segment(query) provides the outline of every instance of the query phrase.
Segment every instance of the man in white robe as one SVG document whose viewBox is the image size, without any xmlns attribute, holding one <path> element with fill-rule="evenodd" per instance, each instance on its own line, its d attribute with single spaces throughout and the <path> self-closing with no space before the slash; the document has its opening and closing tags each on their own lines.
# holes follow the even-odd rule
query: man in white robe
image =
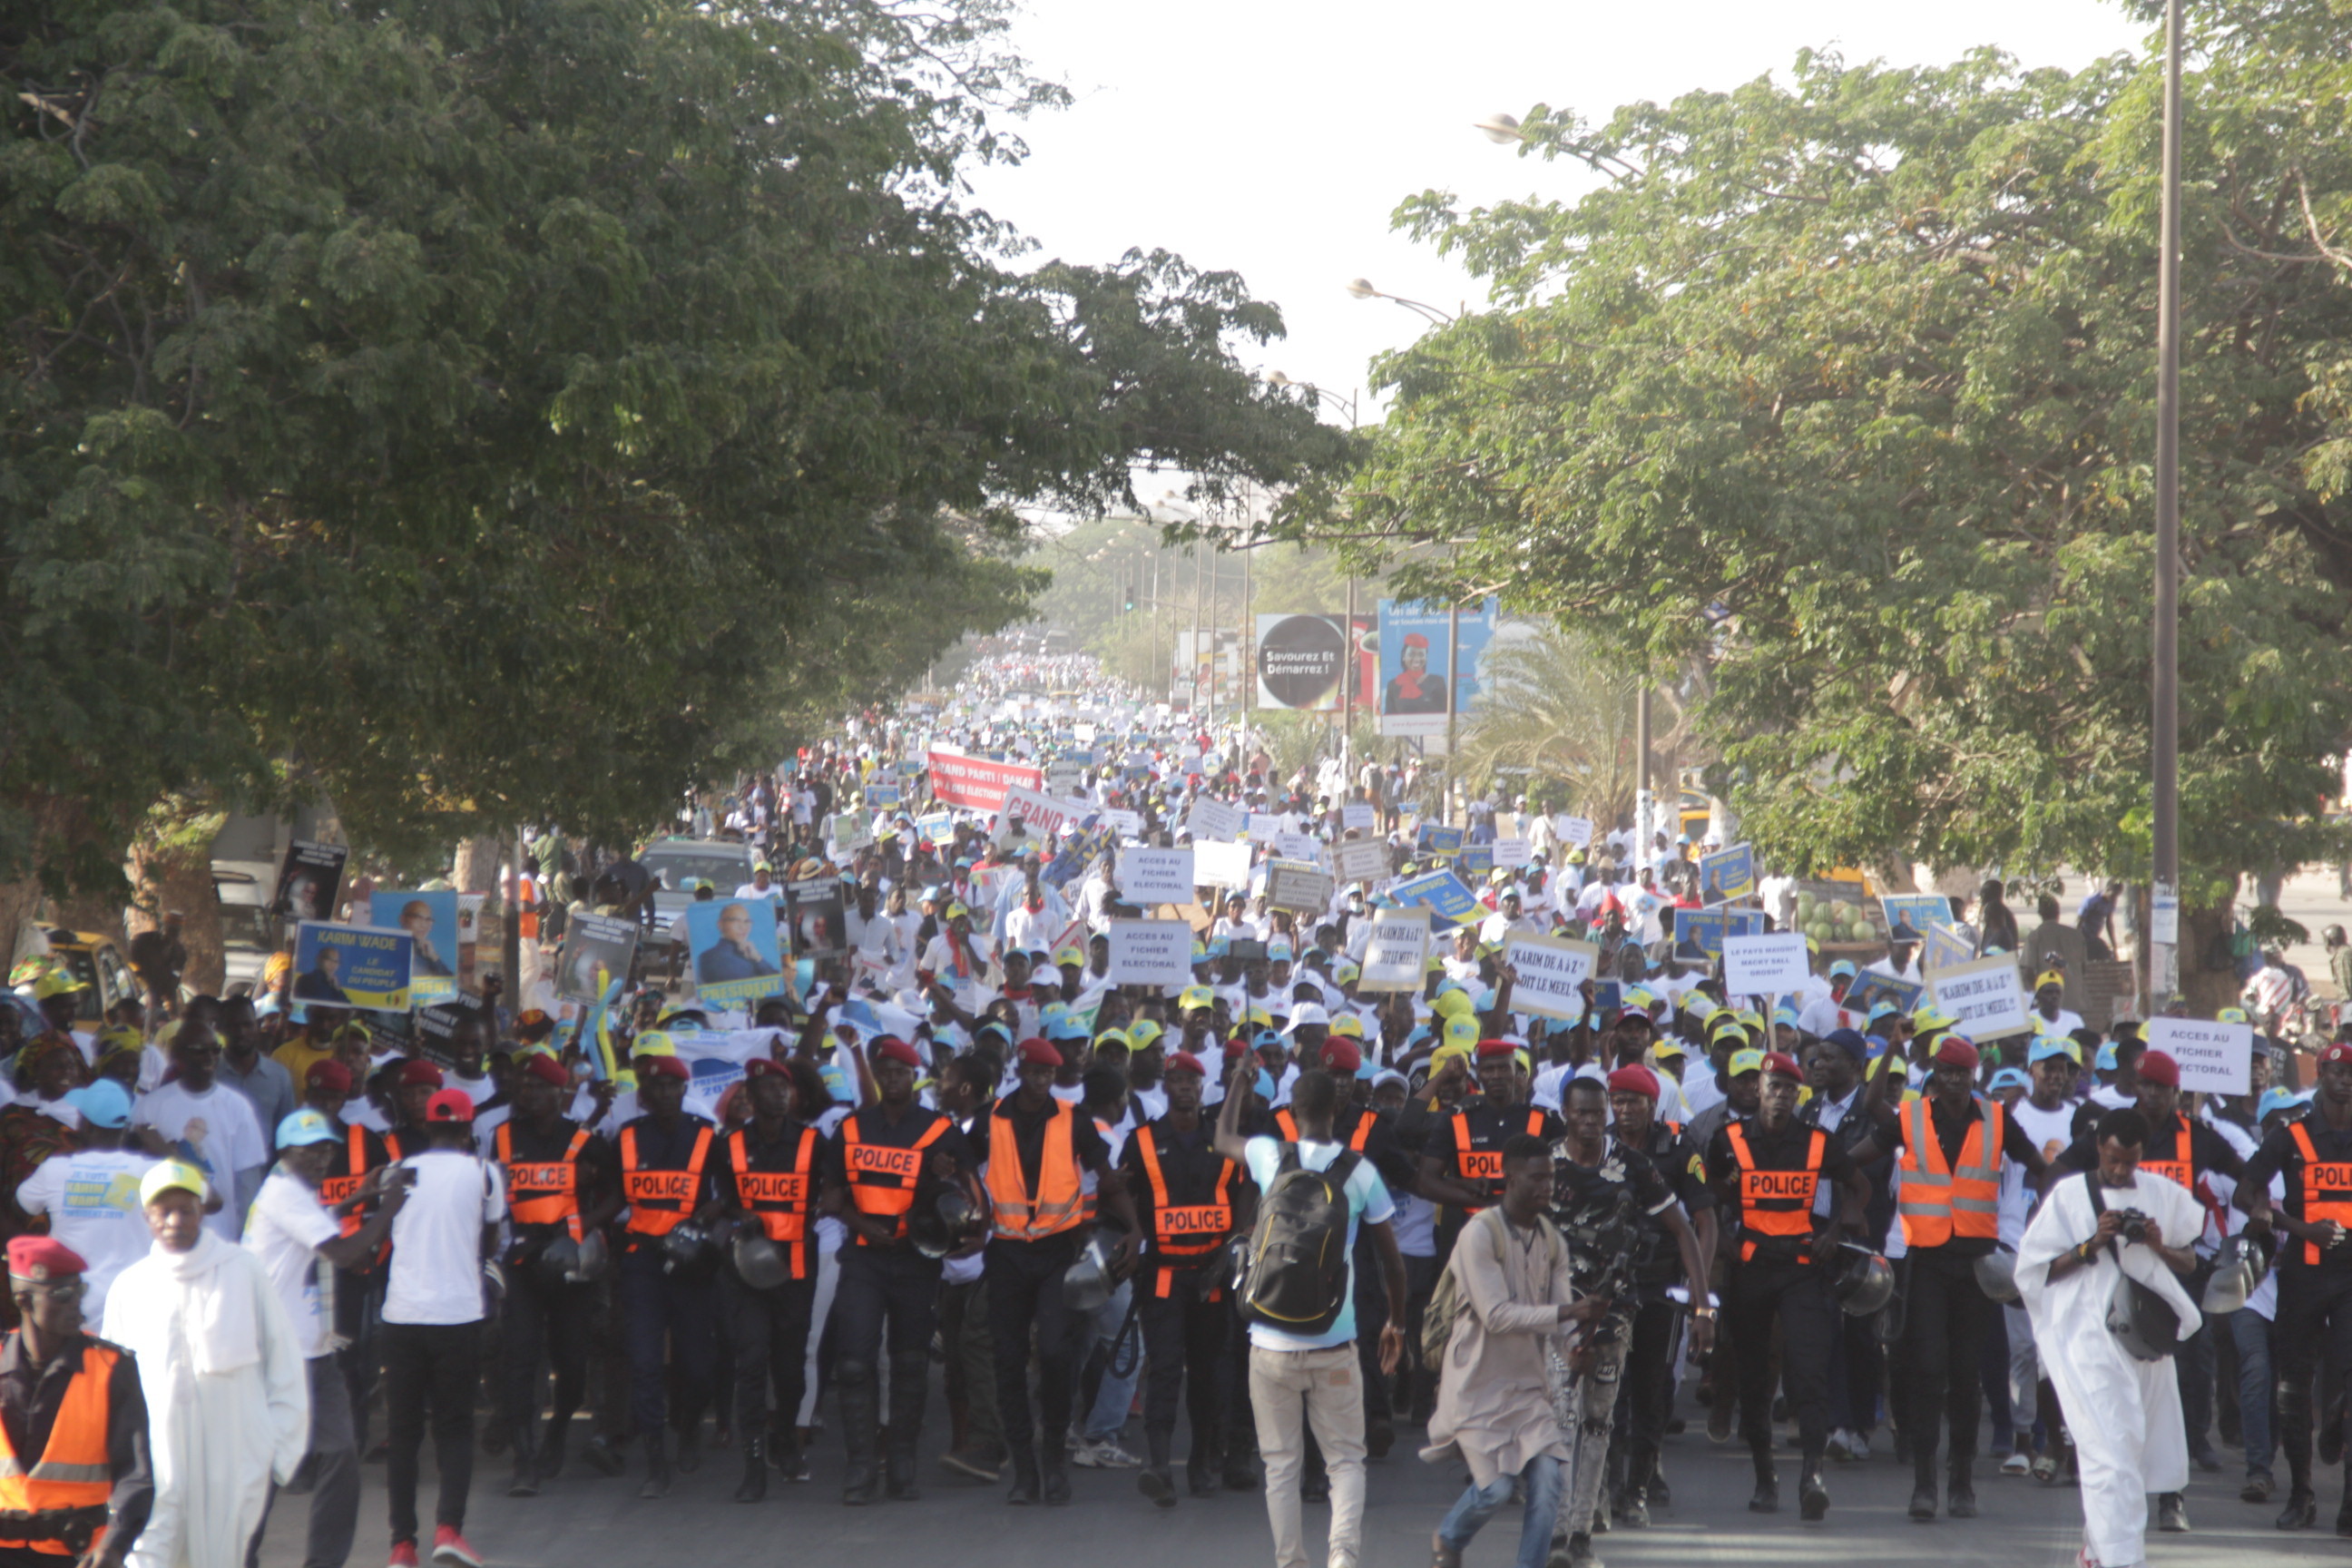
<svg viewBox="0 0 2352 1568">
<path fill-rule="evenodd" d="M 304 1363 L 292 1322 L 259 1259 L 203 1226 L 205 1174 L 184 1161 L 167 1161 L 149 1171 L 141 1186 L 142 1204 L 154 1245 L 149 1255 L 123 1270 L 107 1297 L 104 1337 L 134 1352 L 148 1408 L 155 1486 L 153 1512 L 128 1558 L 130 1568 L 243 1568 L 249 1541 L 264 1517 L 270 1481 L 289 1482 L 307 1450 L 310 1408 Z"/>
<path fill-rule="evenodd" d="M 2189 1479 L 2187 1442 L 2174 1361 L 2136 1359 L 2106 1325 L 2110 1302 L 2124 1273 L 2159 1293 L 2178 1313 L 2181 1339 L 2192 1335 L 2202 1318 L 2178 1278 L 2194 1268 L 2192 1249 L 2205 1218 L 2194 1197 L 2174 1181 L 2136 1168 L 2149 1129 L 2139 1111 L 2126 1108 L 2108 1112 L 2097 1125 L 2098 1170 L 2053 1182 L 2020 1244 L 2015 1273 L 2044 1369 L 2057 1390 L 2078 1455 L 2085 1523 L 2083 1568 L 2135 1568 L 2146 1561 L 2147 1496 L 2158 1495 L 2162 1529 L 2188 1528 L 2179 1496 Z M 2096 1210 L 2089 1184 L 2100 1183 Z M 2126 1238 L 2140 1228 L 2144 1240 Z"/>
</svg>

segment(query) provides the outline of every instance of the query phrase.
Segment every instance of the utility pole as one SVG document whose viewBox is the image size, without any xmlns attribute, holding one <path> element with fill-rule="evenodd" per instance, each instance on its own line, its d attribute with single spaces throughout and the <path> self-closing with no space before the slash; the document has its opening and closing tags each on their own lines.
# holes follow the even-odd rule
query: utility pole
<svg viewBox="0 0 2352 1568">
<path fill-rule="evenodd" d="M 1652 721 L 1651 689 L 1645 673 L 1638 692 L 1636 709 L 1636 735 L 1635 868 L 1646 863 L 1652 852 L 1651 820 L 1654 806 L 1651 786 Z"/>
<path fill-rule="evenodd" d="M 2179 286 L 2182 106 L 2182 0 L 2168 0 L 2162 142 L 2156 458 L 2156 573 L 2153 606 L 2152 867 L 2148 1005 L 2150 1016 L 2179 990 L 2179 889 L 2178 803 L 2178 623 L 2179 584 Z"/>
<path fill-rule="evenodd" d="M 1457 752 L 1460 682 L 1458 668 L 1459 653 L 1459 599 L 1449 605 L 1448 650 L 1446 681 L 1446 802 L 1444 821 L 1449 826 L 1454 824 L 1456 790 L 1459 778 Z"/>
</svg>

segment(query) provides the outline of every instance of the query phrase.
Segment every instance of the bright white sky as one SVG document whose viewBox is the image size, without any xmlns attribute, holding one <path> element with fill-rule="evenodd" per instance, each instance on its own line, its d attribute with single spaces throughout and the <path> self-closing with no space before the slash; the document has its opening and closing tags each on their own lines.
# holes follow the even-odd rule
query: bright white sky
<svg viewBox="0 0 2352 1568">
<path fill-rule="evenodd" d="M 1019 169 L 985 171 L 972 198 L 1039 242 L 1042 256 L 1107 264 L 1130 247 L 1171 248 L 1199 267 L 1241 272 L 1255 295 L 1282 307 L 1289 335 L 1257 356 L 1260 365 L 1353 396 L 1373 355 L 1412 341 L 1422 321 L 1401 306 L 1346 295 L 1350 277 L 1454 311 L 1475 294 L 1472 279 L 1388 226 L 1399 201 L 1425 188 L 1451 189 L 1470 204 L 1578 189 L 1572 166 L 1522 159 L 1471 128 L 1486 114 L 1547 102 L 1599 121 L 1622 103 L 1727 88 L 1789 67 L 1801 47 L 1835 47 L 1849 62 L 1945 63 L 1978 45 L 1997 44 L 2029 65 L 2077 68 L 2107 52 L 2136 49 L 2141 35 L 2111 0 L 1984 0 L 1933 6 L 1892 0 L 1684 0 L 1673 5 L 1598 5 L 1576 0 L 1474 0 L 1460 11 L 1393 0 L 1195 0 L 1172 7 L 1116 0 L 1027 0 L 1013 37 L 1037 72 L 1071 89 L 1075 107 L 1025 125 L 1033 156 Z"/>
</svg>

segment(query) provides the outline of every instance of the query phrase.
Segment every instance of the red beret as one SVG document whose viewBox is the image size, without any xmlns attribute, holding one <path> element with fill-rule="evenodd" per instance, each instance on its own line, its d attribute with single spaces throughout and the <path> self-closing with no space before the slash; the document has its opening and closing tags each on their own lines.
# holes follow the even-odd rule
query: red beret
<svg viewBox="0 0 2352 1568">
<path fill-rule="evenodd" d="M 1499 1038 L 1480 1039 L 1475 1048 L 1476 1057 L 1481 1059 L 1498 1057 L 1510 1057 L 1517 1049 L 1509 1041 Z"/>
<path fill-rule="evenodd" d="M 1784 1052 L 1774 1051 L 1765 1055 L 1763 1061 L 1763 1070 L 1768 1075 L 1776 1074 L 1801 1081 L 1803 1077 L 1802 1071 L 1795 1058 Z"/>
<path fill-rule="evenodd" d="M 1606 1084 L 1609 1090 L 1641 1093 L 1655 1103 L 1661 1091 L 1655 1073 L 1648 1067 L 1636 1063 L 1616 1068 L 1608 1075 Z"/>
<path fill-rule="evenodd" d="M 1190 1052 L 1179 1050 L 1168 1059 L 1163 1068 L 1163 1076 L 1180 1071 L 1188 1072 L 1205 1078 L 1206 1069 L 1201 1059 Z"/>
<path fill-rule="evenodd" d="M 1960 1067 L 1973 1071 L 1980 1065 L 1980 1055 L 1976 1047 L 1963 1037 L 1947 1034 L 1939 1042 L 1932 1058 L 1935 1064 Z"/>
<path fill-rule="evenodd" d="M 559 1058 L 546 1054 L 534 1052 L 522 1056 L 520 1059 L 520 1065 L 523 1072 L 540 1080 L 559 1088 L 566 1086 L 570 1080 L 569 1072 Z"/>
<path fill-rule="evenodd" d="M 1228 1062 L 1241 1058 L 1249 1049 L 1248 1042 L 1244 1037 L 1237 1035 L 1226 1039 L 1223 1048 L 1224 1058 Z"/>
<path fill-rule="evenodd" d="M 2352 1062 L 2352 1043 L 2339 1041 L 2329 1044 L 2321 1053 L 2318 1059 L 2320 1064 Z"/>
<path fill-rule="evenodd" d="M 919 1072 L 923 1067 L 921 1057 L 912 1045 L 894 1037 L 883 1037 L 873 1043 L 870 1051 L 873 1061 L 898 1062 Z"/>
<path fill-rule="evenodd" d="M 83 1274 L 88 1267 L 82 1258 L 62 1243 L 47 1236 L 24 1235 L 12 1238 L 7 1245 L 8 1270 L 13 1277 L 36 1281 Z"/>
<path fill-rule="evenodd" d="M 341 1062 L 328 1058 L 312 1063 L 307 1070 L 305 1078 L 306 1088 L 328 1090 L 346 1097 L 352 1092 L 352 1081 L 351 1071 Z"/>
<path fill-rule="evenodd" d="M 744 1068 L 744 1075 L 747 1079 L 772 1076 L 789 1077 L 788 1070 L 784 1065 L 770 1058 L 753 1058 L 747 1061 Z"/>
<path fill-rule="evenodd" d="M 472 1100 L 464 1090 L 444 1089 L 434 1093 L 428 1100 L 425 1119 L 429 1123 L 471 1122 L 474 1119 L 474 1107 Z"/>
<path fill-rule="evenodd" d="M 1353 1040 L 1344 1037 L 1335 1037 L 1326 1041 L 1322 1056 L 1322 1065 L 1332 1071 L 1353 1075 L 1360 1068 L 1362 1061 L 1361 1051 Z"/>
<path fill-rule="evenodd" d="M 634 1064 L 635 1070 L 641 1080 L 652 1077 L 670 1078 L 682 1081 L 690 1081 L 691 1074 L 686 1063 L 677 1057 L 655 1055 L 635 1058 Z"/>
<path fill-rule="evenodd" d="M 443 1072 L 434 1064 L 422 1058 L 411 1058 L 403 1062 L 398 1081 L 399 1086 L 403 1088 L 421 1085 L 439 1089 L 444 1085 Z"/>
<path fill-rule="evenodd" d="M 2137 1059 L 2137 1075 L 2139 1081 L 2163 1087 L 2178 1088 L 2179 1084 L 2179 1068 L 2177 1060 L 2168 1053 L 2158 1050 L 2148 1050 Z"/>
<path fill-rule="evenodd" d="M 1023 1065 L 1036 1064 L 1058 1068 L 1064 1065 L 1062 1054 L 1052 1043 L 1042 1037 L 1034 1037 L 1021 1042 L 1018 1050 L 1018 1059 Z"/>
</svg>

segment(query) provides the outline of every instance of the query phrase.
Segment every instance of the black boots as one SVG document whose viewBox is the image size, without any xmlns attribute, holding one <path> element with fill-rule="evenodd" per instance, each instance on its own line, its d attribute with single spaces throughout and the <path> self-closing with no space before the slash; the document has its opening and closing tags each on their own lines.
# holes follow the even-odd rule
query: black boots
<svg viewBox="0 0 2352 1568">
<path fill-rule="evenodd" d="M 526 1416 L 514 1423 L 513 1440 L 514 1468 L 507 1494 L 514 1498 L 536 1497 L 540 1491 L 541 1474 L 536 1438 L 536 1421 L 531 1417 Z"/>
<path fill-rule="evenodd" d="M 928 1352 L 919 1351 L 893 1354 L 887 1430 L 887 1495 L 891 1500 L 910 1501 L 920 1499 L 916 1479 L 919 1444 L 922 1426 L 928 1370 Z"/>
<path fill-rule="evenodd" d="M 1138 1476 L 1138 1489 L 1157 1506 L 1164 1509 L 1175 1507 L 1178 1498 L 1172 1477 L 1171 1453 L 1172 1434 L 1149 1430 L 1146 1434 L 1147 1461 Z"/>
<path fill-rule="evenodd" d="M 744 1474 L 734 1494 L 734 1500 L 740 1503 L 756 1503 L 764 1500 L 768 1487 L 765 1439 L 756 1433 L 747 1434 L 744 1442 Z"/>
<path fill-rule="evenodd" d="M 568 1434 L 572 1423 L 568 1416 L 551 1417 L 540 1444 L 538 1475 L 542 1480 L 557 1479 L 565 1466 Z"/>
<path fill-rule="evenodd" d="M 838 1393 L 849 1461 L 842 1496 L 845 1505 L 859 1506 L 876 1500 L 879 1491 L 877 1393 L 871 1367 L 843 1366 Z"/>
<path fill-rule="evenodd" d="M 640 1487 L 640 1499 L 651 1500 L 667 1497 L 672 1486 L 672 1473 L 665 1433 L 659 1429 L 646 1434 L 643 1439 L 648 1469 L 647 1478 Z"/>
<path fill-rule="evenodd" d="M 1977 1501 L 1973 1488 L 1973 1458 L 1954 1456 L 1949 1463 L 1947 1490 L 1947 1515 L 1954 1519 L 1971 1519 L 1977 1517 Z"/>
<path fill-rule="evenodd" d="M 1822 1477 L 1822 1457 L 1815 1454 L 1805 1460 L 1800 1486 L 1801 1517 L 1807 1521 L 1818 1521 L 1825 1519 L 1831 1501 Z"/>
<path fill-rule="evenodd" d="M 1036 1504 L 1041 1499 L 1040 1475 L 1034 1447 L 1027 1443 L 1010 1444 L 1010 1460 L 1013 1474 L 1013 1480 L 1007 1498 L 1008 1502 L 1016 1505 Z"/>
<path fill-rule="evenodd" d="M 1748 1506 L 1751 1511 L 1765 1513 L 1777 1511 L 1779 1501 L 1776 1472 L 1769 1447 L 1751 1447 L 1751 1455 L 1756 1479 L 1755 1489 Z"/>
<path fill-rule="evenodd" d="M 1067 1451 L 1062 1432 L 1048 1433 L 1043 1450 L 1042 1501 L 1050 1506 L 1066 1505 L 1070 1500 L 1071 1491 L 1067 1466 Z"/>
</svg>

